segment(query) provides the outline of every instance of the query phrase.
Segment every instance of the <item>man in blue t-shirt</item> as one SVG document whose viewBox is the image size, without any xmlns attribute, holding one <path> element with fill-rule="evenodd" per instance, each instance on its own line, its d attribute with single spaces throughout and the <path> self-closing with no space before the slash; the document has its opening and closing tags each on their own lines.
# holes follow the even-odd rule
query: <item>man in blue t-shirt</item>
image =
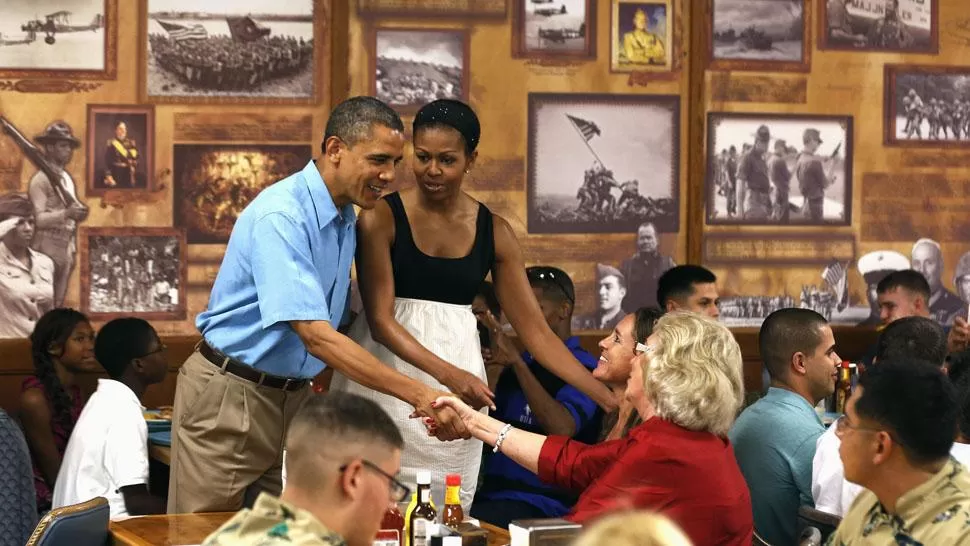
<svg viewBox="0 0 970 546">
<path fill-rule="evenodd" d="M 486 365 L 504 367 L 495 389 L 496 419 L 513 424 L 516 428 L 544 435 L 565 435 L 590 444 L 596 442 L 602 419 L 601 411 L 592 399 L 548 371 L 527 352 L 519 355 L 513 342 L 502 333 L 493 315 L 487 313 L 486 318 L 493 333 L 492 346 L 487 352 Z M 567 513 L 577 499 L 577 494 L 548 486 L 535 475 L 501 453 L 491 455 L 485 466 L 483 483 L 477 492 L 471 512 L 472 517 L 503 527 L 517 519 L 561 517 Z M 591 371 L 596 367 L 597 358 L 580 347 L 578 337 L 572 336 L 570 326 L 575 299 L 574 285 L 568 275 L 560 269 L 543 266 L 527 268 L 528 278 L 548 324 L 581 363 Z"/>
</svg>

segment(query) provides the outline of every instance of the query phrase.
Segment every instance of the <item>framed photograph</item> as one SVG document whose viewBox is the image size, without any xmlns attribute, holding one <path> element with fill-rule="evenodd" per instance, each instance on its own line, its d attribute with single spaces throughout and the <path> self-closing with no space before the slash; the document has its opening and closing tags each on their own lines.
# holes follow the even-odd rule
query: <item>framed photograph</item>
<svg viewBox="0 0 970 546">
<path fill-rule="evenodd" d="M 185 230 L 188 244 L 227 244 L 236 219 L 257 194 L 265 188 L 303 169 L 313 156 L 313 148 L 309 145 L 213 144 L 175 144 L 173 156 L 174 171 L 173 176 L 174 191 L 173 206 L 174 226 Z"/>
<path fill-rule="evenodd" d="M 878 52 L 939 53 L 939 0 L 885 0 L 869 1 L 845 0 L 827 0 L 821 3 L 821 16 L 819 20 L 819 49 Z"/>
<path fill-rule="evenodd" d="M 423 105 L 438 99 L 451 99 L 468 101 L 469 31 L 460 29 L 444 29 L 384 28 L 378 27 L 373 30 L 373 46 L 371 94 L 401 112 L 415 112 Z"/>
<path fill-rule="evenodd" d="M 595 37 L 596 21 L 596 5 L 594 0 L 513 0 L 512 49 L 512 58 L 539 58 L 569 60 L 596 60 L 596 41 Z"/>
<path fill-rule="evenodd" d="M 3 0 L 0 14 L 0 77 L 13 78 L 50 78 L 111 80 L 116 78 L 118 0 L 64 0 L 40 2 L 33 0 Z"/>
<path fill-rule="evenodd" d="M 612 5 L 611 34 L 611 72 L 660 71 L 671 70 L 674 45 L 672 38 L 673 17 L 671 0 L 634 1 L 630 0 L 613 0 Z"/>
<path fill-rule="evenodd" d="M 891 146 L 932 147 L 941 148 L 970 146 L 970 66 L 885 65 L 884 143 Z"/>
<path fill-rule="evenodd" d="M 500 18 L 504 19 L 507 14 L 509 0 L 407 0 L 403 2 L 399 0 L 356 0 L 358 14 L 362 17 L 417 17 L 424 18 L 474 16 L 476 18 Z"/>
<path fill-rule="evenodd" d="M 709 39 L 710 69 L 715 70 L 740 70 L 808 72 L 810 68 L 811 43 L 809 19 L 810 13 L 807 0 L 707 0 L 712 3 Z"/>
<path fill-rule="evenodd" d="M 707 173 L 705 184 L 706 216 L 708 225 L 851 225 L 852 169 L 852 116 L 840 116 L 768 114 L 739 114 L 714 112 L 708 114 Z"/>
<path fill-rule="evenodd" d="M 644 222 L 652 222 L 658 232 L 677 232 L 679 228 L 680 96 L 661 95 L 551 94 L 529 93 L 528 182 L 527 192 L 528 214 L 528 232 L 533 233 L 632 233 Z"/>
<path fill-rule="evenodd" d="M 151 190 L 154 154 L 154 107 L 122 105 L 93 105 L 88 105 L 87 128 L 87 196 L 103 195 L 105 191 L 142 191 Z"/>
<path fill-rule="evenodd" d="M 174 103 L 317 104 L 324 87 L 329 84 L 328 63 L 329 24 L 326 14 L 329 0 L 295 0 L 284 2 L 273 0 L 222 0 L 201 5 L 197 0 L 140 0 L 142 8 L 139 19 L 140 68 L 139 81 L 143 102 Z"/>
<path fill-rule="evenodd" d="M 79 239 L 81 267 L 81 308 L 92 320 L 109 320 L 123 316 L 135 316 L 150 320 L 184 320 L 186 316 L 187 249 L 184 231 L 172 228 L 145 227 L 101 228 L 82 228 L 82 235 Z"/>
</svg>

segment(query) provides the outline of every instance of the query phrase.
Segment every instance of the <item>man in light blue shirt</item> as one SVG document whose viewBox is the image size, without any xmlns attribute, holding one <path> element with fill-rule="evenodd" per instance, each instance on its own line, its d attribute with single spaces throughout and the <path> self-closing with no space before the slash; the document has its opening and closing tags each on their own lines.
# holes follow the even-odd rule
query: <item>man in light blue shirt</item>
<svg viewBox="0 0 970 546">
<path fill-rule="evenodd" d="M 759 334 L 760 353 L 771 378 L 771 385 L 766 396 L 747 408 L 738 418 L 729 434 L 739 466 L 750 490 L 756 532 L 770 544 L 796 544 L 797 512 L 801 505 L 813 506 L 811 489 L 812 465 L 817 440 L 825 429 L 814 408 L 817 403 L 834 392 L 840 358 L 836 353 L 833 333 L 824 317 L 809 309 L 787 308 L 773 312 L 765 319 Z"/>
<path fill-rule="evenodd" d="M 181 368 L 177 382 L 173 421 L 168 513 L 234 511 L 251 504 L 262 490 L 278 496 L 281 490 L 282 448 L 289 421 L 310 394 L 309 382 L 328 365 L 364 385 L 412 404 L 421 415 L 438 419 L 443 425 L 442 440 L 468 435 L 453 412 L 436 413 L 429 405 L 441 394 L 390 369 L 337 330 L 348 306 L 350 270 L 356 247 L 354 205 L 370 210 L 395 175 L 395 167 L 403 156 L 404 128 L 399 116 L 385 104 L 371 97 L 355 97 L 335 106 L 328 121 L 320 156 L 300 171 L 264 190 L 247 206 L 235 224 L 206 310 L 196 318 L 203 339 Z"/>
</svg>

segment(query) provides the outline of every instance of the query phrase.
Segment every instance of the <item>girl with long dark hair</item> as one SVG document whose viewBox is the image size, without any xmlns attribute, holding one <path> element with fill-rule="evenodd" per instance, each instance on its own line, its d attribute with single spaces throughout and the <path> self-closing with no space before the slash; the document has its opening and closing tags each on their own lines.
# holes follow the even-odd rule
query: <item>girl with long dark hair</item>
<svg viewBox="0 0 970 546">
<path fill-rule="evenodd" d="M 39 319 L 30 337 L 35 374 L 23 380 L 21 396 L 21 418 L 32 457 L 35 487 L 39 514 L 50 510 L 53 489 L 67 443 L 84 403 L 76 378 L 79 372 L 96 371 L 98 367 L 94 355 L 94 330 L 85 315 L 73 309 L 59 308 L 48 312 Z"/>
</svg>

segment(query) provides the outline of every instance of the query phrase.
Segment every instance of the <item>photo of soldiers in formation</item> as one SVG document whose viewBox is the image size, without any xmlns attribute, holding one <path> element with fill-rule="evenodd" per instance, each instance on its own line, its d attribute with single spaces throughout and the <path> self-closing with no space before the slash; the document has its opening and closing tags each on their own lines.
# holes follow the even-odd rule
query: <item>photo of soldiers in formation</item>
<svg viewBox="0 0 970 546">
<path fill-rule="evenodd" d="M 894 96 L 895 115 L 892 120 L 895 124 L 895 139 L 900 140 L 931 141 L 952 140 L 970 140 L 970 74 L 924 74 L 900 72 L 896 73 Z"/>
<path fill-rule="evenodd" d="M 708 188 L 708 221 L 715 223 L 780 224 L 798 223 L 807 224 L 843 223 L 847 221 L 845 202 L 849 191 L 848 160 L 842 156 L 849 152 L 847 123 L 829 120 L 774 120 L 759 124 L 753 120 L 712 114 Z M 788 143 L 793 136 L 802 146 L 797 148 Z"/>
<path fill-rule="evenodd" d="M 849 264 L 834 260 L 821 271 L 822 284 L 802 285 L 797 297 L 787 294 L 775 296 L 738 296 L 721 299 L 720 319 L 730 326 L 756 326 L 771 313 L 780 309 L 794 307 L 813 310 L 824 316 L 829 322 L 835 316 L 849 310 L 848 276 Z"/>
<path fill-rule="evenodd" d="M 312 156 L 312 150 L 309 146 L 287 145 L 246 146 L 176 145 L 174 157 L 175 205 L 175 226 L 187 228 L 188 243 L 227 243 L 234 223 L 243 210 L 261 190 L 303 168 Z"/>
<path fill-rule="evenodd" d="M 375 97 L 393 106 L 417 106 L 439 99 L 462 99 L 463 93 L 464 33 L 450 31 L 406 31 L 383 29 L 377 31 L 375 73 Z"/>
<path fill-rule="evenodd" d="M 90 311 L 94 313 L 132 312 L 169 312 L 177 309 L 180 295 L 179 265 L 179 242 L 175 237 L 155 236 L 99 236 L 93 235 L 89 238 L 90 282 Z"/>
<path fill-rule="evenodd" d="M 931 49 L 931 26 L 937 23 L 931 20 L 934 0 L 871 0 L 863 2 L 851 0 L 827 0 L 825 7 L 826 34 L 824 40 L 827 46 L 842 49 L 854 49 L 896 51 L 922 51 Z"/>
</svg>

